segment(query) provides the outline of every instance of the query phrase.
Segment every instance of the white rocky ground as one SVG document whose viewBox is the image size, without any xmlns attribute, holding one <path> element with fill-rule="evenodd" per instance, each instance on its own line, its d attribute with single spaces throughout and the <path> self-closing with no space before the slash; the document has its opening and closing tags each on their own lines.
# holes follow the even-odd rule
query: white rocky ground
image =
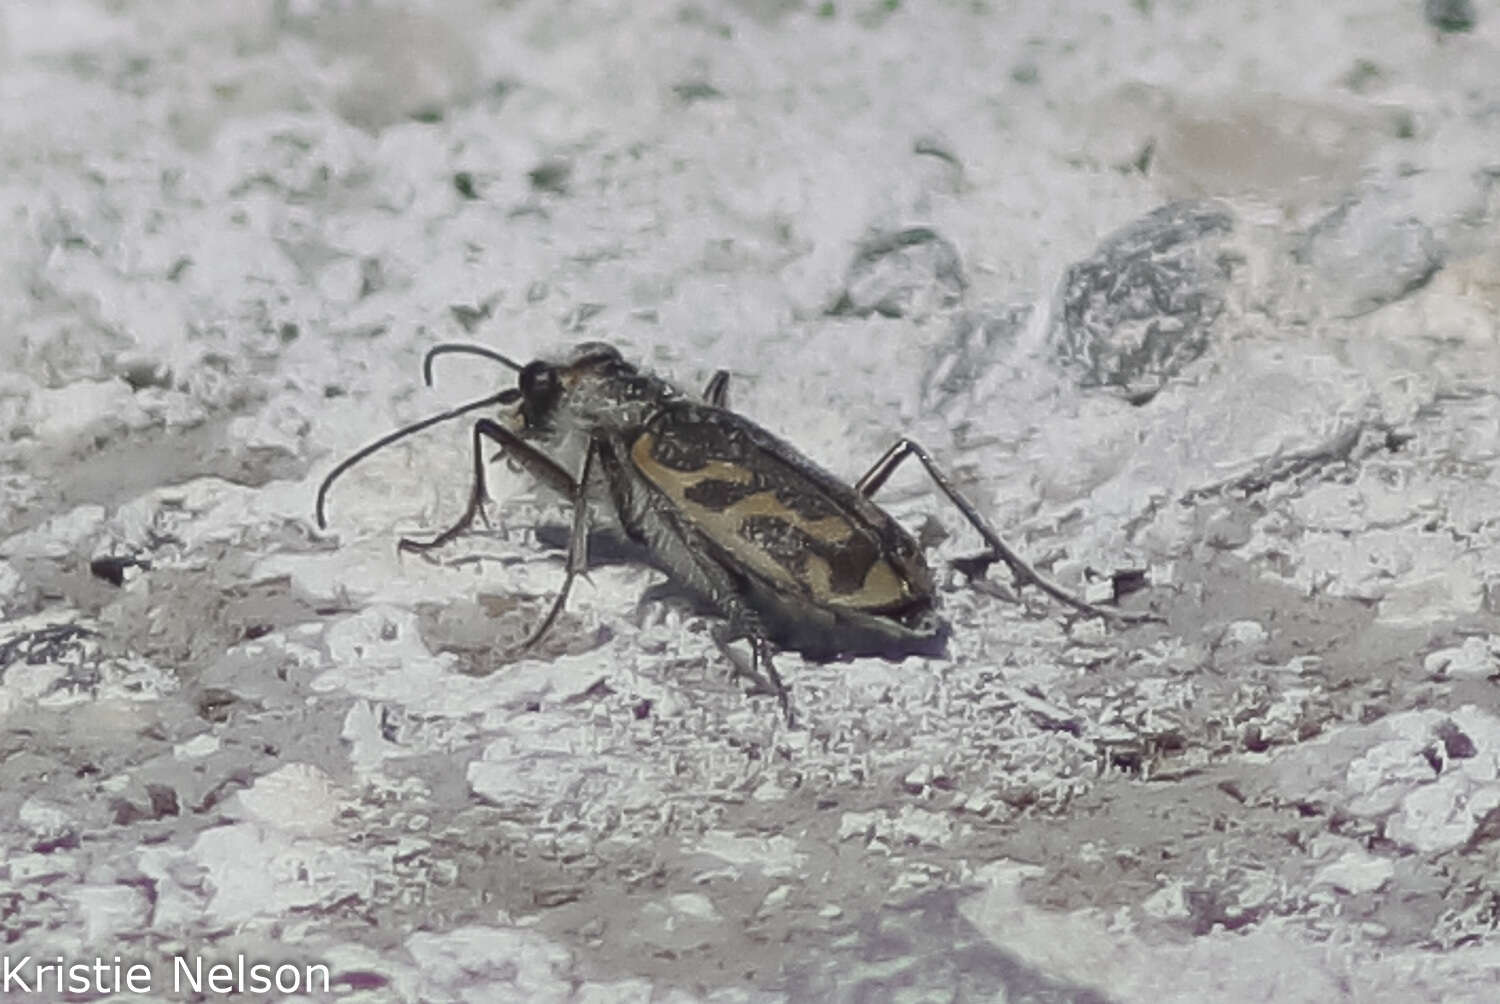
<svg viewBox="0 0 1500 1004">
<path fill-rule="evenodd" d="M 721 4 L 306 0 L 19 0 L 0 14 L 0 927 L 7 955 L 144 961 L 165 969 L 174 955 L 327 963 L 347 1000 L 1486 1000 L 1500 967 L 1500 12 L 1453 1 L 1270 5 L 1098 0 L 1085 4 L 752 0 Z M 375 457 L 335 485 L 328 534 L 312 525 L 314 489 L 339 457 L 396 425 L 488 392 L 507 372 L 443 360 L 434 391 L 421 386 L 420 355 L 438 340 L 475 339 L 526 359 L 599 337 L 689 387 L 728 367 L 735 407 L 851 479 L 903 431 L 923 438 L 1026 553 L 1076 589 L 1142 584 L 1124 603 L 1164 613 L 1167 624 L 1109 631 L 1031 595 L 1016 603 L 998 570 L 977 589 L 944 571 L 950 658 L 815 666 L 782 656 L 807 727 L 785 730 L 768 700 L 731 689 L 700 616 L 638 599 L 659 575 L 628 563 L 597 568 L 542 652 L 496 667 L 560 582 L 563 509 L 497 464 L 492 525 L 428 562 L 394 553 L 396 536 L 446 526 L 467 492 L 466 430 L 447 426 Z M 882 496 L 946 567 L 978 542 L 914 470 Z"/>
</svg>

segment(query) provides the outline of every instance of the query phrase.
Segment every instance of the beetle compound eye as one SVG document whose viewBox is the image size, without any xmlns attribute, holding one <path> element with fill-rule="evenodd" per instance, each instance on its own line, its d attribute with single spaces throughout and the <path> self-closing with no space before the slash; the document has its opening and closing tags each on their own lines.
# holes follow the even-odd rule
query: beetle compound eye
<svg viewBox="0 0 1500 1004">
<path fill-rule="evenodd" d="M 532 397 L 543 374 L 548 371 L 548 365 L 540 361 L 534 361 L 527 364 L 520 372 L 518 378 L 519 389 L 526 398 Z"/>
<path fill-rule="evenodd" d="M 533 407 L 544 410 L 554 403 L 560 388 L 560 381 L 555 367 L 541 361 L 534 361 L 522 369 L 518 379 L 520 393 L 524 400 Z"/>
<path fill-rule="evenodd" d="M 545 424 L 548 414 L 556 403 L 561 391 L 561 385 L 555 368 L 541 361 L 535 361 L 526 365 L 521 371 L 518 379 L 523 414 L 529 427 Z"/>
</svg>

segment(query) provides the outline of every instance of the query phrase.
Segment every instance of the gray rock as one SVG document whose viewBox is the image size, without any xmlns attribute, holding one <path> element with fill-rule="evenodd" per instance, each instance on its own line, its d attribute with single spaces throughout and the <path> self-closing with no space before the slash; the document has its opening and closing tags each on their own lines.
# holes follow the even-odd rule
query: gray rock
<svg viewBox="0 0 1500 1004">
<path fill-rule="evenodd" d="M 1118 387 L 1136 404 L 1148 400 L 1174 375 L 1207 350 L 1213 325 L 1223 310 L 1230 266 L 1219 240 L 1233 230 L 1234 220 L 1227 208 L 1216 202 L 1180 202 L 1164 205 L 1107 237 L 1094 254 L 1068 268 L 1060 285 L 1048 338 L 1056 358 L 1082 387 Z"/>
<path fill-rule="evenodd" d="M 1030 304 L 988 305 L 975 310 L 965 310 L 955 316 L 948 337 L 933 351 L 921 381 L 922 404 L 926 411 L 944 414 L 967 394 L 982 374 L 1015 345 L 1034 310 Z"/>
<path fill-rule="evenodd" d="M 1471 0 L 1424 0 L 1424 15 L 1430 25 L 1444 32 L 1466 32 L 1473 29 L 1475 22 L 1475 12 Z"/>
<path fill-rule="evenodd" d="M 1433 679 L 1483 679 L 1500 676 L 1500 636 L 1492 635 L 1489 639 L 1474 637 L 1467 638 L 1460 646 L 1441 649 L 1430 654 L 1424 660 L 1424 669 Z"/>
<path fill-rule="evenodd" d="M 904 317 L 919 319 L 960 302 L 966 285 L 959 253 L 951 243 L 928 227 L 914 227 L 896 231 L 877 233 L 859 244 L 847 274 L 845 288 L 830 310 L 834 314 L 849 314 L 862 317 L 874 313 L 893 318 Z"/>
<path fill-rule="evenodd" d="M 1444 264 L 1445 250 L 1433 230 L 1413 213 L 1407 197 L 1397 188 L 1373 187 L 1353 195 L 1313 225 L 1293 253 L 1295 260 L 1311 268 L 1324 289 L 1320 298 L 1332 313 L 1358 317 L 1422 288 Z"/>
</svg>

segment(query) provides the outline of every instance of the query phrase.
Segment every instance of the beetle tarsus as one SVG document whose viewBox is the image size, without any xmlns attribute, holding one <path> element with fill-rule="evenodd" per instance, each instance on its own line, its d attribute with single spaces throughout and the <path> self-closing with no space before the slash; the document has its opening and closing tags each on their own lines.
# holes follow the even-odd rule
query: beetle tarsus
<svg viewBox="0 0 1500 1004">
<path fill-rule="evenodd" d="M 566 575 L 562 586 L 551 604 L 547 614 L 526 640 L 513 653 L 518 657 L 527 653 L 540 643 L 553 626 L 564 608 L 575 575 L 570 570 Z"/>
<path fill-rule="evenodd" d="M 776 697 L 789 728 L 794 727 L 796 719 L 790 700 L 790 694 L 772 660 L 769 643 L 762 638 L 744 631 L 735 631 L 726 627 L 713 633 L 713 638 L 721 653 L 730 664 L 730 682 L 742 677 L 750 681 L 749 695 L 761 694 Z M 731 647 L 731 643 L 743 637 L 748 641 L 751 652 L 750 664 Z M 759 670 L 762 663 L 765 667 L 765 675 Z"/>
<path fill-rule="evenodd" d="M 753 659 L 762 663 L 770 680 L 774 693 L 777 698 L 789 729 L 795 727 L 795 719 L 790 700 L 790 694 L 773 662 L 768 643 L 762 638 L 752 638 L 751 645 Z"/>
<path fill-rule="evenodd" d="M 420 553 L 439 548 L 448 543 L 468 529 L 478 517 L 482 517 L 487 497 L 481 482 L 476 482 L 465 511 L 455 524 L 431 539 L 424 541 L 406 537 L 399 538 L 397 545 L 397 551 Z"/>
</svg>

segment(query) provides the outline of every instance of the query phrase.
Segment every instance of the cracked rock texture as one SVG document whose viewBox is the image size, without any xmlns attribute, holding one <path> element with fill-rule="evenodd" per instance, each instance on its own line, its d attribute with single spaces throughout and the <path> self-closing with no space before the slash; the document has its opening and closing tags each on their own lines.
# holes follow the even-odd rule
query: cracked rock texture
<svg viewBox="0 0 1500 1004">
<path fill-rule="evenodd" d="M 1465 3 L 1339 2 L 1308 8 L 1202 3 L 514 3 L 321 0 L 62 0 L 0 7 L 0 935 L 6 954 L 169 963 L 178 954 L 329 965 L 337 998 L 366 1001 L 1181 1000 L 1493 1000 L 1500 961 L 1500 20 Z M 559 501 L 495 462 L 488 522 L 426 559 L 394 550 L 399 536 L 437 533 L 462 512 L 472 468 L 462 423 L 443 425 L 373 455 L 334 484 L 326 533 L 312 519 L 317 485 L 338 460 L 387 430 L 491 393 L 514 377 L 484 361 L 442 359 L 424 388 L 421 355 L 439 341 L 474 340 L 525 360 L 598 338 L 691 389 L 727 368 L 733 406 L 852 481 L 900 434 L 919 438 L 1022 551 L 1070 589 L 1161 614 L 1164 623 L 1106 628 L 991 574 L 972 582 L 951 565 L 979 548 L 972 531 L 914 467 L 879 497 L 928 546 L 953 636 L 947 657 L 815 665 L 781 655 L 803 722 L 788 731 L 770 699 L 737 690 L 700 614 L 661 599 L 660 576 L 606 545 L 543 647 L 511 657 L 560 584 L 568 514 Z"/>
</svg>

